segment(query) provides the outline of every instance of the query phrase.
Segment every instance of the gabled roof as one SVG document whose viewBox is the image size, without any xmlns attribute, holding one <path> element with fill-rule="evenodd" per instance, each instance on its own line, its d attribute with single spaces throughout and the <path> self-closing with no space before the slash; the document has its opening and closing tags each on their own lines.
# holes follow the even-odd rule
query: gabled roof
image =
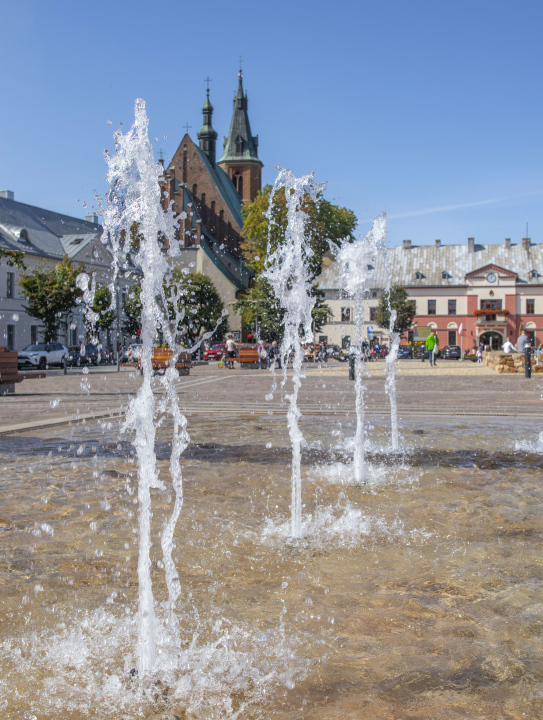
<svg viewBox="0 0 543 720">
<path fill-rule="evenodd" d="M 509 273 L 516 277 L 516 283 L 541 284 L 540 278 L 531 276 L 533 269 L 543 276 L 543 244 L 533 244 L 528 247 L 518 244 L 509 247 L 504 244 L 475 245 L 475 252 L 470 252 L 468 245 L 455 245 L 399 247 L 388 248 L 388 262 L 391 272 L 393 284 L 400 284 L 406 287 L 446 287 L 466 285 L 466 277 L 492 265 L 497 268 L 499 273 Z M 340 269 L 335 261 L 321 275 L 317 281 L 322 290 L 337 290 L 340 286 Z M 381 255 L 379 256 L 375 274 L 375 288 L 383 288 L 387 287 L 387 268 Z M 418 280 L 415 276 L 418 270 L 424 277 Z"/>
<path fill-rule="evenodd" d="M 498 266 L 498 265 L 491 263 L 484 266 L 466 274 L 466 278 L 473 278 L 486 275 L 488 272 L 493 271 L 497 273 L 501 276 L 510 277 L 508 278 L 516 279 L 519 274 Z"/>
<path fill-rule="evenodd" d="M 241 69 L 238 76 L 238 90 L 234 100 L 234 108 L 228 137 L 224 139 L 224 149 L 222 157 L 217 161 L 220 163 L 243 162 L 251 161 L 263 165 L 258 156 L 257 150 L 258 142 L 258 136 L 252 137 L 251 130 L 247 111 L 248 105 L 248 99 L 246 93 L 244 96 Z"/>
<path fill-rule="evenodd" d="M 61 258 L 67 255 L 72 258 L 91 242 L 100 237 L 102 233 L 101 225 L 51 211 L 0 197 L 0 244 L 8 249 L 19 250 L 43 256 Z"/>
</svg>

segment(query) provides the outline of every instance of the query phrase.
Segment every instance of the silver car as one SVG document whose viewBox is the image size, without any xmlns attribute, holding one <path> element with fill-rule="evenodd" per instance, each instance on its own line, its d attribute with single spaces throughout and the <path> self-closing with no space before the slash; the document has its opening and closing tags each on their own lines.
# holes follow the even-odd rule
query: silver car
<svg viewBox="0 0 543 720">
<path fill-rule="evenodd" d="M 45 369 L 46 366 L 56 364 L 61 365 L 64 363 L 64 359 L 68 357 L 68 349 L 63 345 L 59 343 L 40 343 L 29 345 L 18 353 L 18 368 L 27 367 L 41 369 Z"/>
</svg>

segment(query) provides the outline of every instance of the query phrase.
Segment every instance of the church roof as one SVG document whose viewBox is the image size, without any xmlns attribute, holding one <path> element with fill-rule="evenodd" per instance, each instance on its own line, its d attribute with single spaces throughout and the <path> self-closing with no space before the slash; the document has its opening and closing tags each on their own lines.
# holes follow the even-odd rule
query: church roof
<svg viewBox="0 0 543 720">
<path fill-rule="evenodd" d="M 204 151 L 199 147 L 195 146 L 207 170 L 238 225 L 241 231 L 243 224 L 243 219 L 241 212 L 242 201 L 231 180 L 227 173 L 220 167 L 216 164 L 212 164 Z"/>
<path fill-rule="evenodd" d="M 467 285 L 467 276 L 489 265 L 494 265 L 518 276 L 516 280 L 517 284 L 534 284 L 538 285 L 543 283 L 543 244 L 523 244 L 510 245 L 500 244 L 474 245 L 474 250 L 470 251 L 469 245 L 454 245 L 399 247 L 388 248 L 386 264 L 381 254 L 376 261 L 374 288 L 383 288 L 387 287 L 387 263 L 390 268 L 392 277 L 392 284 L 400 284 L 406 287 L 445 287 Z M 334 261 L 319 277 L 316 282 L 322 290 L 336 290 L 340 288 L 341 274 L 339 264 Z"/>
<path fill-rule="evenodd" d="M 94 223 L 4 198 L 0 198 L 0 244 L 5 248 L 48 257 L 62 258 L 66 255 L 73 257 L 89 244 L 101 236 L 103 227 Z"/>
<path fill-rule="evenodd" d="M 234 98 L 234 108 L 228 137 L 224 139 L 224 149 L 222 157 L 217 161 L 220 163 L 242 162 L 252 161 L 262 165 L 258 157 L 257 149 L 258 145 L 258 136 L 252 137 L 251 130 L 247 111 L 248 105 L 248 99 L 246 93 L 244 96 L 241 69 L 238 76 L 238 88 L 236 96 Z"/>
</svg>

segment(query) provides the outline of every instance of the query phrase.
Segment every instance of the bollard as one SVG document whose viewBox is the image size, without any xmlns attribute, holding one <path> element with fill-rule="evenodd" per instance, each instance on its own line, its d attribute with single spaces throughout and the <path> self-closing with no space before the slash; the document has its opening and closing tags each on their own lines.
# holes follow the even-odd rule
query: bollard
<svg viewBox="0 0 543 720">
<path fill-rule="evenodd" d="M 528 346 L 529 347 L 525 347 L 524 354 L 525 352 L 525 378 L 531 378 L 531 348 Z"/>
<path fill-rule="evenodd" d="M 63 361 L 63 374 L 66 375 L 67 375 L 67 358 L 68 357 L 64 356 Z"/>
<path fill-rule="evenodd" d="M 349 356 L 349 379 L 351 380 L 355 380 L 355 357 L 352 353 Z"/>
</svg>

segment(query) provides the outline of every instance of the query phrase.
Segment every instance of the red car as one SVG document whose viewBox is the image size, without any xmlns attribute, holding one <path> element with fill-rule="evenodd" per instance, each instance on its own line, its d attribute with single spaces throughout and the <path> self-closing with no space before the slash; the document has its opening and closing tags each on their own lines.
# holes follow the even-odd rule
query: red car
<svg viewBox="0 0 543 720">
<path fill-rule="evenodd" d="M 219 343 L 212 346 L 204 351 L 204 360 L 218 360 L 222 357 L 225 352 L 226 347 L 225 343 Z"/>
</svg>

